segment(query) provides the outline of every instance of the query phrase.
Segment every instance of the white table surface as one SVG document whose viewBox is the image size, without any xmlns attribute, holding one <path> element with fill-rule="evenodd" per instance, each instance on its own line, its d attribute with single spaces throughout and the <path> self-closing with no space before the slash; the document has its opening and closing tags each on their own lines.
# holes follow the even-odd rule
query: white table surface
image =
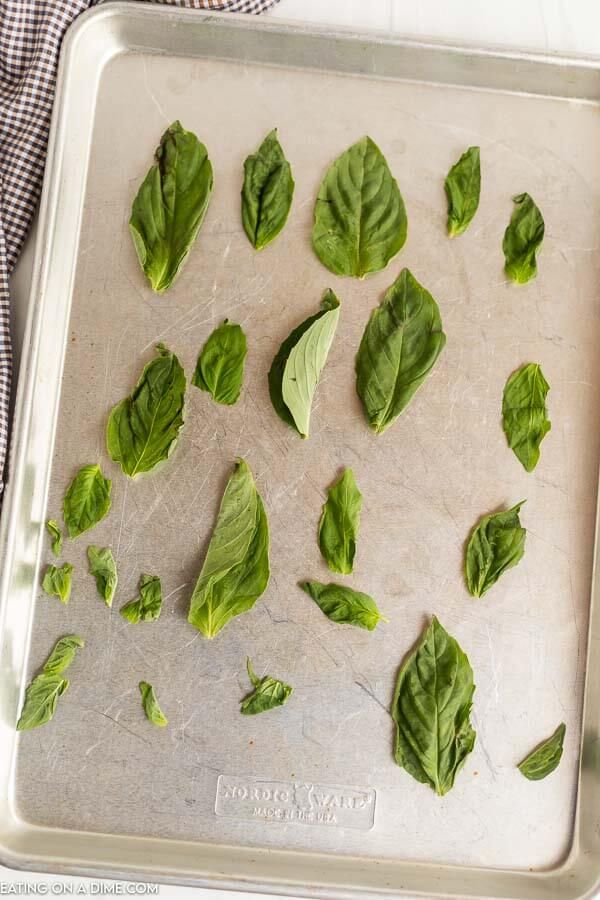
<svg viewBox="0 0 600 900">
<path fill-rule="evenodd" d="M 525 49 L 557 51 L 600 56 L 600 3 L 596 0 L 503 0 L 499 3 L 488 0 L 454 0 L 448 3 L 437 0 L 280 0 L 279 5 L 269 15 L 305 22 L 351 26 L 358 29 L 387 31 L 413 38 L 432 38 L 476 45 L 487 44 Z M 11 285 L 15 355 L 19 353 L 27 311 L 34 240 L 32 235 L 28 241 L 13 277 Z M 163 886 L 159 896 L 174 900 L 267 900 L 267 895 L 222 892 L 186 887 Z M 74 893 L 81 884 L 89 892 L 97 892 L 88 879 L 58 877 L 11 871 L 0 866 L 0 894 L 7 891 L 9 882 L 47 883 L 49 892 L 58 882 L 72 884 Z M 26 895 L 22 887 L 19 895 Z"/>
</svg>

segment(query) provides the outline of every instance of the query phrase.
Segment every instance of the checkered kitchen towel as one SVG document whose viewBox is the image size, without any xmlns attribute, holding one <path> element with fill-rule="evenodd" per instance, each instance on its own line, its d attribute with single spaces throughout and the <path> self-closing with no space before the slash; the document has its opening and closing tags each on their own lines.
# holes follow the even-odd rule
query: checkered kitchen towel
<svg viewBox="0 0 600 900">
<path fill-rule="evenodd" d="M 103 0 L 0 0 L 0 496 L 4 485 L 3 479 L 9 436 L 9 409 L 12 369 L 10 322 L 9 278 L 27 235 L 40 195 L 54 93 L 58 56 L 63 33 L 81 12 Z M 276 4 L 279 0 L 149 0 L 176 6 L 258 14 Z"/>
</svg>

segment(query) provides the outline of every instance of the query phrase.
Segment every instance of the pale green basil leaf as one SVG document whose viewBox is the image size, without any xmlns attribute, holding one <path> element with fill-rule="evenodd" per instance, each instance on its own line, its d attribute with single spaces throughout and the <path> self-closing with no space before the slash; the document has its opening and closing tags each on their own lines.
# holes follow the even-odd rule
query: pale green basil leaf
<svg viewBox="0 0 600 900">
<path fill-rule="evenodd" d="M 347 468 L 340 479 L 328 490 L 328 499 L 324 505 L 319 527 L 319 544 L 321 552 L 331 571 L 341 574 L 352 574 L 359 527 L 362 502 L 362 495 L 357 486 L 352 468 Z"/>
<path fill-rule="evenodd" d="M 71 539 L 75 538 L 86 531 L 96 526 L 108 513 L 111 507 L 111 481 L 103 476 L 99 465 L 95 464 L 82 467 L 77 474 L 68 489 L 64 499 L 63 508 L 64 519 Z"/>
<path fill-rule="evenodd" d="M 146 365 L 132 394 L 114 407 L 110 415 L 107 428 L 107 450 L 112 459 L 120 464 L 123 472 L 133 478 L 141 473 L 150 471 L 161 462 L 167 459 L 175 448 L 183 422 L 184 403 L 186 387 L 185 373 L 176 355 L 168 350 L 163 344 L 157 344 L 158 356 Z"/>
<path fill-rule="evenodd" d="M 77 651 L 85 646 L 84 640 L 80 637 L 76 635 L 68 635 L 58 640 L 43 668 L 43 673 L 47 675 L 58 675 L 65 671 L 73 661 L 76 655 Z"/>
<path fill-rule="evenodd" d="M 164 715 L 157 700 L 155 692 L 152 686 L 148 682 L 142 681 L 138 683 L 142 700 L 142 705 L 147 719 L 153 724 L 160 727 L 164 727 L 168 725 L 168 720 Z"/>
<path fill-rule="evenodd" d="M 567 726 L 562 722 L 552 735 L 531 752 L 517 767 L 528 780 L 541 780 L 554 771 L 559 765 L 563 752 L 563 744 Z"/>
<path fill-rule="evenodd" d="M 62 551 L 62 533 L 60 528 L 55 520 L 48 520 L 46 523 L 46 530 L 52 539 L 51 546 L 53 554 L 58 557 Z"/>
<path fill-rule="evenodd" d="M 240 711 L 243 715 L 254 715 L 284 705 L 294 689 L 283 682 L 268 675 L 260 679 L 254 672 L 250 659 L 247 657 L 247 669 L 249 677 L 254 687 L 253 691 L 242 701 Z"/>
<path fill-rule="evenodd" d="M 112 606 L 113 599 L 117 588 L 118 578 L 116 564 L 110 547 L 102 548 L 93 545 L 89 545 L 87 552 L 89 564 L 89 572 L 95 578 L 98 591 L 108 607 Z"/>
<path fill-rule="evenodd" d="M 399 672 L 392 707 L 392 716 L 396 724 L 395 761 L 418 781 L 428 785 L 441 797 L 453 787 L 456 776 L 475 744 L 476 735 L 470 721 L 473 694 L 475 689 L 472 669 L 468 659 L 455 639 L 448 634 L 435 617 L 425 631 L 415 650 L 410 653 Z"/>
<path fill-rule="evenodd" d="M 54 715 L 59 697 L 69 688 L 69 681 L 58 675 L 50 675 L 42 673 L 34 678 L 26 690 L 24 703 L 20 717 L 17 724 L 17 730 L 26 730 L 36 728 L 50 721 Z"/>
<path fill-rule="evenodd" d="M 547 416 L 546 397 L 550 388 L 538 364 L 531 363 L 523 366 L 510 376 L 504 389 L 502 409 L 504 430 L 510 447 L 528 473 L 533 471 L 539 460 L 541 442 L 550 429 L 551 424 Z"/>
<path fill-rule="evenodd" d="M 131 601 L 120 609 L 121 616 L 135 625 L 141 621 L 154 621 L 159 618 L 162 606 L 162 591 L 161 582 L 159 577 L 142 573 L 139 584 L 139 597 Z"/>
<path fill-rule="evenodd" d="M 404 245 L 407 233 L 407 218 L 404 204 L 397 182 L 392 176 L 385 158 L 374 142 L 368 137 L 364 137 L 343 153 L 329 168 L 321 184 L 315 206 L 312 240 L 314 250 L 324 266 L 336 274 L 360 277 L 383 269 Z"/>
<path fill-rule="evenodd" d="M 245 232 L 253 246 L 259 251 L 276 238 L 285 225 L 291 206 L 295 186 L 289 163 L 286 159 L 277 137 L 277 129 L 273 129 L 266 137 L 256 153 L 247 157 L 244 164 L 244 180 L 242 192 L 242 220 Z"/>
<path fill-rule="evenodd" d="M 537 275 L 537 265 L 536 258 L 541 248 L 544 236 L 545 228 L 544 221 L 540 211 L 528 193 L 523 193 L 513 198 L 516 207 L 504 235 L 503 244 L 503 250 L 505 257 L 505 271 L 511 280 L 519 284 L 526 283 Z"/>
<path fill-rule="evenodd" d="M 154 291 L 161 293 L 169 288 L 191 249 L 204 219 L 213 188 L 213 174 L 206 148 L 192 132 L 186 131 L 177 120 L 164 133 L 155 155 L 156 162 L 149 170 L 134 200 L 129 224 L 139 261 Z"/>
<path fill-rule="evenodd" d="M 383 433 L 406 407 L 419 387 L 430 373 L 446 342 L 438 306 L 432 296 L 425 290 L 408 270 L 404 269 L 386 293 L 380 306 L 373 311 L 365 329 L 356 359 L 357 392 L 362 401 L 370 427 L 377 433 Z"/>
<path fill-rule="evenodd" d="M 479 205 L 481 176 L 480 175 L 480 147 L 473 146 L 466 150 L 455 165 L 451 168 L 445 181 L 445 187 L 448 203 L 448 215 L 447 228 L 449 236 L 456 236 L 461 234 L 466 230 L 473 218 Z"/>
<path fill-rule="evenodd" d="M 195 372 L 192 381 L 195 386 L 210 393 L 215 402 L 226 405 L 234 405 L 240 396 L 244 372 L 244 363 L 247 351 L 246 337 L 240 325 L 225 320 L 223 324 L 214 330 L 206 342 L 198 358 Z"/>
<path fill-rule="evenodd" d="M 239 460 L 233 473 L 230 477 L 222 499 L 216 525 L 191 599 L 188 621 L 208 638 L 213 638 L 234 617 L 251 609 L 267 587 L 269 579 L 269 531 L 264 507 L 255 485 L 250 469 L 244 460 Z"/>
<path fill-rule="evenodd" d="M 73 566 L 69 563 L 65 563 L 59 567 L 53 565 L 49 565 L 45 572 L 42 583 L 43 590 L 50 596 L 58 596 L 60 600 L 63 604 L 67 604 L 70 598 L 71 591 Z"/>
<path fill-rule="evenodd" d="M 374 630 L 379 621 L 387 622 L 386 618 L 380 613 L 374 600 L 368 595 L 345 586 L 336 584 L 322 584 L 318 582 L 301 582 L 300 586 L 315 602 L 321 610 L 331 621 L 342 624 L 350 624 L 370 631 Z"/>
<path fill-rule="evenodd" d="M 467 544 L 465 562 L 465 571 L 468 590 L 472 596 L 481 597 L 495 584 L 504 572 L 518 563 L 524 555 L 526 536 L 526 529 L 521 526 L 519 515 L 521 507 L 525 501 L 522 501 L 509 510 L 483 516 L 474 528 Z"/>
</svg>

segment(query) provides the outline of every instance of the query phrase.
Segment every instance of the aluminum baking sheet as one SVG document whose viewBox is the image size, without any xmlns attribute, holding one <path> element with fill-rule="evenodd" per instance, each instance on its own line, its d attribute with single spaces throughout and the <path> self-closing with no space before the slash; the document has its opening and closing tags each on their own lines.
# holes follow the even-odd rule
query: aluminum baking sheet
<svg viewBox="0 0 600 900">
<path fill-rule="evenodd" d="M 10 486 L 4 507 L 1 686 L 2 856 L 9 864 L 339 897 L 413 893 L 500 897 L 576 897 L 590 889 L 598 878 L 597 779 L 598 656 L 594 646 L 586 668 L 598 469 L 597 391 L 600 384 L 600 205 L 598 71 L 592 62 L 510 56 L 292 28 L 284 24 L 114 4 L 83 17 L 67 42 L 51 147 Z M 475 672 L 477 744 L 451 794 L 440 800 L 394 764 L 389 706 L 398 665 L 434 612 L 468 652 Z M 175 454 L 161 470 L 129 483 L 105 455 L 104 430 L 109 408 L 129 391 L 159 340 L 177 352 L 189 376 L 207 334 L 226 317 L 243 324 L 250 348 L 242 398 L 234 408 L 218 407 L 190 386 L 185 427 Z M 408 243 L 387 270 L 363 281 L 336 278 L 322 267 L 310 248 L 312 208 L 320 180 L 331 159 L 366 132 L 379 143 L 403 191 L 409 218 Z M 402 267 L 407 265 L 438 299 L 448 343 L 430 379 L 395 425 L 381 438 L 368 432 L 354 387 L 353 359 L 366 319 Z M 206 143 L 215 171 L 215 192 L 199 239 L 180 278 L 165 296 L 154 296 L 140 272 L 127 226 L 131 202 L 163 129 L 177 117 Z M 208 643 L 186 623 L 187 606 L 233 460 L 247 458 L 266 504 L 272 535 L 272 580 L 262 600 Z M 296 586 L 302 578 L 329 578 L 315 539 L 325 489 L 346 465 L 353 467 L 365 500 L 353 586 L 371 592 L 390 621 L 372 634 L 331 624 Z M 314 404 L 311 438 L 303 442 L 274 415 L 265 375 L 282 338 L 314 309 L 328 286 L 342 301 L 340 325 Z M 64 557 L 75 565 L 73 597 L 67 608 L 39 592 L 40 570 L 52 558 L 40 523 L 59 514 L 65 488 L 79 466 L 95 460 L 113 480 L 113 512 L 92 534 L 66 546 Z M 275 125 L 292 166 L 297 187 L 288 225 L 273 246 L 256 254 L 241 229 L 239 203 L 243 160 Z M 481 602 L 468 597 L 461 574 L 463 543 L 480 514 L 523 499 L 528 538 L 525 559 Z M 498 415 L 507 374 L 529 359 L 540 362 L 549 381 L 552 427 L 534 475 L 526 474 L 507 448 Z M 72 685 L 50 726 L 15 738 L 13 727 L 24 687 L 59 635 L 74 631 L 88 641 L 72 670 Z M 519 289 L 504 279 L 501 241 L 515 194 L 526 190 L 537 199 L 547 223 L 538 279 Z M 484 169 L 480 209 L 468 234 L 451 242 L 445 235 L 444 175 L 466 146 L 480 144 Z M 245 656 L 296 688 L 284 711 L 250 720 L 240 717 L 238 703 L 246 691 Z M 563 763 L 552 777 L 536 785 L 523 780 L 514 764 L 563 719 L 568 727 Z M 157 625 L 132 627 L 117 614 L 146 570 L 162 576 L 166 603 Z M 113 611 L 99 600 L 84 557 L 88 542 L 113 546 L 121 578 Z M 137 682 L 152 681 L 171 723 L 157 731 L 142 719 Z M 585 670 L 589 674 L 583 788 L 578 792 Z"/>
</svg>

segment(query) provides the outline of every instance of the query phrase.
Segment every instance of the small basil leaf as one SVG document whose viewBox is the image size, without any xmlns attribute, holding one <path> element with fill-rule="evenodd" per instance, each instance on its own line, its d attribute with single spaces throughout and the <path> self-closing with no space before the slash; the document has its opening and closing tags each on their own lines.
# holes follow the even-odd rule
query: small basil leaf
<svg viewBox="0 0 600 900">
<path fill-rule="evenodd" d="M 138 683 L 142 700 L 142 705 L 147 719 L 153 724 L 160 727 L 164 727 L 168 725 L 168 720 L 164 715 L 160 707 L 153 687 L 148 682 L 142 681 Z"/>
<path fill-rule="evenodd" d="M 329 168 L 321 184 L 315 206 L 312 240 L 314 250 L 324 266 L 337 275 L 362 276 L 383 269 L 404 245 L 407 233 L 407 218 L 403 200 L 397 182 L 392 176 L 385 158 L 371 138 L 365 136 L 343 153 Z"/>
<path fill-rule="evenodd" d="M 58 557 L 62 551 L 62 532 L 56 521 L 52 520 L 48 520 L 46 523 L 46 530 L 52 539 L 51 546 L 53 554 Z"/>
<path fill-rule="evenodd" d="M 550 737 L 543 742 L 535 749 L 519 764 L 518 768 L 525 777 L 530 780 L 541 780 L 554 771 L 559 765 L 563 752 L 563 744 L 567 726 L 562 722 Z"/>
<path fill-rule="evenodd" d="M 345 586 L 334 584 L 325 585 L 318 582 L 304 582 L 299 585 L 316 603 L 325 615 L 331 620 L 337 623 L 354 625 L 372 632 L 380 620 L 385 622 L 389 621 L 381 615 L 373 599 L 368 595 L 354 590 Z"/>
<path fill-rule="evenodd" d="M 69 635 L 58 640 L 43 668 L 43 673 L 47 675 L 59 675 L 67 669 L 73 661 L 76 655 L 77 651 L 85 646 L 84 640 L 80 637 L 76 635 Z"/>
<path fill-rule="evenodd" d="M 255 715 L 283 705 L 287 700 L 293 691 L 292 687 L 270 676 L 265 676 L 261 679 L 254 672 L 250 659 L 247 658 L 247 669 L 249 677 L 254 687 L 253 691 L 242 701 L 240 711 L 243 715 Z"/>
<path fill-rule="evenodd" d="M 24 703 L 20 717 L 17 724 L 17 730 L 26 730 L 35 728 L 45 724 L 53 718 L 59 697 L 69 688 L 69 681 L 58 675 L 53 675 L 42 673 L 34 678 L 26 690 Z"/>
<path fill-rule="evenodd" d="M 118 583 L 118 578 L 116 564 L 110 547 L 102 548 L 90 544 L 87 551 L 90 574 L 95 577 L 97 588 L 100 595 L 104 599 L 106 606 L 111 607 Z"/>
<path fill-rule="evenodd" d="M 247 351 L 246 337 L 240 325 L 231 323 L 225 320 L 223 324 L 214 330 L 205 344 L 198 358 L 195 372 L 192 381 L 195 386 L 210 393 L 215 402 L 226 405 L 234 405 L 240 396 L 244 372 L 244 363 Z"/>
<path fill-rule="evenodd" d="M 253 246 L 259 251 L 276 238 L 285 225 L 291 206 L 295 186 L 289 163 L 286 159 L 274 129 L 266 137 L 256 153 L 247 157 L 244 164 L 244 182 L 242 192 L 242 219 L 245 232 Z"/>
<path fill-rule="evenodd" d="M 435 616 L 417 646 L 406 659 L 398 675 L 392 708 L 392 716 L 396 724 L 395 761 L 418 781 L 427 784 L 441 797 L 454 786 L 455 778 L 475 744 L 476 735 L 471 725 L 470 715 L 475 687 L 472 668 L 467 657 L 455 639 L 448 634 Z"/>
<path fill-rule="evenodd" d="M 204 219 L 213 188 L 213 174 L 206 148 L 192 132 L 186 131 L 177 120 L 164 133 L 155 155 L 156 162 L 149 170 L 134 200 L 129 224 L 139 261 L 154 291 L 162 293 L 169 288 L 191 249 Z"/>
<path fill-rule="evenodd" d="M 162 591 L 161 582 L 159 577 L 142 573 L 139 584 L 139 597 L 131 601 L 120 609 L 121 616 L 135 625 L 141 621 L 156 621 L 160 616 L 162 604 Z"/>
<path fill-rule="evenodd" d="M 547 416 L 546 397 L 550 388 L 538 364 L 531 363 L 523 366 L 510 376 L 504 389 L 502 409 L 503 426 L 509 445 L 527 472 L 532 472 L 539 460 L 541 442 L 550 429 L 551 424 Z"/>
<path fill-rule="evenodd" d="M 100 466 L 96 464 L 82 467 L 74 478 L 65 495 L 63 507 L 63 514 L 70 538 L 73 539 L 98 524 L 108 513 L 111 507 L 111 481 L 103 476 Z"/>
<path fill-rule="evenodd" d="M 522 501 L 509 510 L 483 516 L 474 528 L 467 544 L 465 562 L 465 571 L 468 590 L 472 596 L 481 597 L 495 584 L 504 572 L 518 563 L 524 555 L 526 536 L 526 529 L 521 526 L 519 515 L 521 507 L 525 501 Z"/>
<path fill-rule="evenodd" d="M 120 464 L 123 473 L 133 478 L 141 473 L 150 471 L 161 462 L 167 459 L 175 448 L 184 421 L 183 416 L 186 385 L 185 373 L 177 357 L 161 344 L 157 344 L 158 356 L 146 365 L 132 394 L 114 407 L 110 414 L 107 429 L 107 450 L 112 459 Z"/>
<path fill-rule="evenodd" d="M 481 176 L 480 175 L 480 147 L 473 146 L 466 150 L 455 165 L 451 168 L 445 181 L 445 187 L 448 203 L 448 219 L 447 226 L 449 236 L 455 236 L 460 235 L 467 229 L 475 214 L 479 205 Z"/>
<path fill-rule="evenodd" d="M 505 271 L 511 280 L 519 284 L 525 284 L 537 275 L 537 266 L 536 257 L 541 248 L 544 236 L 545 228 L 544 221 L 540 211 L 529 194 L 523 193 L 512 198 L 516 206 L 504 235 L 503 244 L 503 250 L 505 257 Z"/>
<path fill-rule="evenodd" d="M 383 433 L 406 407 L 419 387 L 431 371 L 446 342 L 438 306 L 432 296 L 425 290 L 408 270 L 404 269 L 386 293 L 380 306 L 373 311 L 365 329 L 356 359 L 357 392 L 362 401 L 370 427 L 378 434 Z"/>
<path fill-rule="evenodd" d="M 70 563 L 65 563 L 59 567 L 53 565 L 49 565 L 45 572 L 42 583 L 43 590 L 50 596 L 58 596 L 62 604 L 67 604 L 70 598 L 72 582 L 72 575 L 73 567 Z"/>
<path fill-rule="evenodd" d="M 331 571 L 341 574 L 352 574 L 359 527 L 362 502 L 362 495 L 357 486 L 352 469 L 347 468 L 340 479 L 328 490 L 328 499 L 324 505 L 319 527 L 319 544 L 321 552 Z"/>
</svg>

